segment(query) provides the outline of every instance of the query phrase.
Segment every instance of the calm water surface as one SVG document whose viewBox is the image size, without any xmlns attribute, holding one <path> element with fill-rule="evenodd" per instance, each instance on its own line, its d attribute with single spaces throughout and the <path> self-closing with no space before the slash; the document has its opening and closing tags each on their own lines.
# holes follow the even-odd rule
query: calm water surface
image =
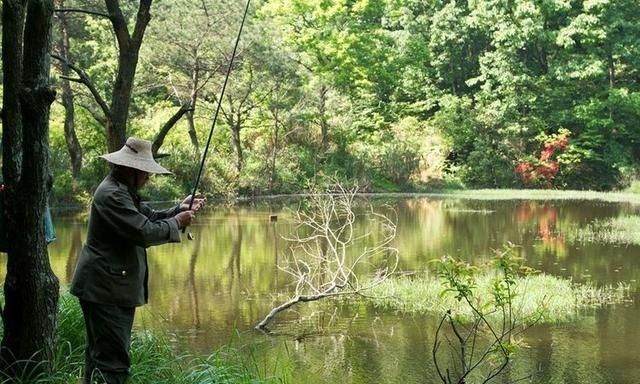
<svg viewBox="0 0 640 384">
<path fill-rule="evenodd" d="M 296 205 L 290 201 L 266 200 L 233 208 L 212 207 L 198 216 L 197 222 L 191 229 L 196 239 L 149 249 L 150 303 L 138 311 L 136 327 L 140 329 L 160 329 L 170 332 L 182 348 L 207 354 L 229 344 L 239 348 L 261 372 L 269 373 L 275 366 L 289 373 L 289 382 L 310 384 L 321 383 L 438 383 L 431 357 L 433 339 L 438 317 L 398 315 L 377 309 L 366 303 L 327 302 L 313 306 L 304 306 L 275 318 L 275 327 L 281 336 L 267 337 L 252 329 L 280 299 L 273 294 L 289 290 L 289 276 L 277 269 L 278 261 L 287 256 L 287 243 L 281 238 L 293 229 L 284 207 Z M 510 242 L 523 246 L 519 250 L 528 265 L 554 275 L 601 284 L 631 283 L 635 303 L 638 295 L 636 281 L 640 281 L 640 249 L 635 245 L 579 244 L 571 241 L 570 232 L 597 219 L 640 214 L 640 207 L 628 204 L 588 201 L 486 201 L 427 196 L 378 198 L 372 201 L 377 205 L 390 204 L 398 213 L 396 246 L 400 252 L 402 270 L 413 271 L 426 269 L 430 260 L 446 255 L 478 262 L 491 256 L 491 250 Z M 640 384 L 640 312 L 637 303 L 606 307 L 586 313 L 577 321 L 569 324 L 537 326 L 525 335 L 528 346 L 518 353 L 513 366 L 500 382 L 509 383 L 525 376 L 533 375 L 523 383 L 587 383 Z M 86 222 L 56 217 L 58 240 L 49 247 L 54 270 L 64 284 L 69 282 L 85 236 Z M 276 224 L 269 221 L 271 213 L 280 216 Z"/>
</svg>

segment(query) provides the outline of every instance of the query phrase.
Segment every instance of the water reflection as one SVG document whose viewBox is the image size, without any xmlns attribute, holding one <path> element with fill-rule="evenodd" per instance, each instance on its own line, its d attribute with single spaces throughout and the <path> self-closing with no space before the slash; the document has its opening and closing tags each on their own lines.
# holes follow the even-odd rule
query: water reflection
<svg viewBox="0 0 640 384">
<path fill-rule="evenodd" d="M 438 317 L 422 316 L 404 317 L 378 310 L 365 303 L 355 305 L 335 302 L 306 305 L 284 314 L 276 320 L 279 330 L 294 337 L 266 338 L 253 332 L 253 327 L 280 298 L 274 294 L 290 290 L 288 276 L 276 267 L 288 254 L 287 243 L 281 238 L 294 230 L 283 201 L 267 201 L 233 208 L 215 207 L 199 215 L 197 224 L 191 227 L 196 239 L 149 249 L 150 283 L 150 303 L 139 312 L 136 327 L 164 329 L 177 334 L 181 347 L 206 353 L 215 350 L 235 337 L 237 345 L 252 345 L 262 367 L 285 366 L 293 378 L 304 377 L 307 384 L 334 382 L 343 383 L 432 383 L 437 378 L 431 359 L 431 349 Z M 549 273 L 598 284 L 640 281 L 640 260 L 637 246 L 613 246 L 605 244 L 574 244 L 566 234 L 595 220 L 638 213 L 639 208 L 627 204 L 579 201 L 481 201 L 437 198 L 414 197 L 410 198 L 375 198 L 375 205 L 390 204 L 398 216 L 396 246 L 400 251 L 402 271 L 425 270 L 429 261 L 446 254 L 476 262 L 487 258 L 507 241 L 521 246 L 517 250 L 529 265 Z M 525 336 L 528 347 L 520 352 L 502 382 L 507 383 L 532 374 L 531 383 L 640 383 L 640 328 L 636 325 L 640 314 L 637 305 L 601 309 L 587 314 L 576 324 L 536 327 Z M 55 218 L 58 239 L 49 249 L 54 272 L 66 283 L 70 281 L 81 246 L 86 236 L 86 223 L 63 218 Z M 278 222 L 269 221 L 270 214 L 278 214 Z M 367 223 L 362 221 L 360 230 L 367 231 Z"/>
<path fill-rule="evenodd" d="M 73 275 L 80 253 L 81 249 L 83 245 L 83 241 L 81 228 L 78 224 L 71 227 L 71 237 L 68 255 L 65 270 L 64 281 L 68 283 L 72 280 Z"/>
</svg>

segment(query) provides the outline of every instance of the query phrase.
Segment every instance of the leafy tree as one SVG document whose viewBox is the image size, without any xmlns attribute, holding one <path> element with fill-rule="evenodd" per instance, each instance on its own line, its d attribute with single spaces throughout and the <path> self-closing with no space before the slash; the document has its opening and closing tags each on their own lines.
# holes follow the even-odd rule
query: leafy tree
<svg viewBox="0 0 640 384">
<path fill-rule="evenodd" d="M 70 47 L 69 24 L 66 12 L 59 12 L 57 16 L 58 35 L 55 43 L 54 50 L 58 56 L 62 58 L 60 64 L 62 96 L 61 98 L 62 104 L 65 110 L 64 131 L 64 135 L 67 148 L 71 162 L 71 171 L 74 181 L 79 180 L 82 167 L 82 148 L 77 136 L 75 125 L 75 110 L 74 95 L 69 78 L 71 70 L 67 64 L 70 60 Z M 64 0 L 58 0 L 54 3 L 58 9 L 64 9 Z"/>
<path fill-rule="evenodd" d="M 189 137 L 195 150 L 199 151 L 200 145 L 197 134 L 195 113 L 200 97 L 215 99 L 225 72 L 227 61 L 233 46 L 232 35 L 234 38 L 241 15 L 240 2 L 233 0 L 223 2 L 201 1 L 197 2 L 181 0 L 176 2 L 166 3 L 159 3 L 154 8 L 154 18 L 149 27 L 147 45 L 142 50 L 144 70 L 142 74 L 141 85 L 147 95 L 151 97 L 150 102 L 157 102 L 158 98 L 169 98 L 180 106 L 187 106 L 186 116 Z M 158 77 L 167 80 L 159 83 Z"/>
<path fill-rule="evenodd" d="M 150 13 L 152 0 L 141 0 L 137 8 L 132 30 L 129 25 L 128 5 L 122 7 L 117 0 L 104 0 L 105 12 L 86 10 L 80 11 L 108 19 L 117 44 L 117 57 L 114 78 L 109 81 L 111 85 L 110 90 L 111 100 L 107 101 L 88 73 L 81 68 L 67 61 L 66 64 L 79 76 L 72 80 L 83 84 L 87 87 L 99 108 L 102 115 L 93 114 L 105 125 L 108 151 L 118 150 L 125 142 L 127 135 L 127 127 L 132 99 L 135 76 L 138 64 L 140 50 L 146 29 L 151 18 Z M 161 131 L 163 132 L 171 128 L 182 115 L 187 112 L 188 107 L 182 107 L 167 122 Z M 56 56 L 60 61 L 65 61 L 63 57 Z M 156 140 L 160 145 L 163 140 Z"/>
</svg>

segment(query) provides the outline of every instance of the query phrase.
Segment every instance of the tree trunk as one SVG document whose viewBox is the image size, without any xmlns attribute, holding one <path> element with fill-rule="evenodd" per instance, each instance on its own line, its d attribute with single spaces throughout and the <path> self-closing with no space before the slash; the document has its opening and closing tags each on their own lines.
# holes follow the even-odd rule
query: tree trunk
<svg viewBox="0 0 640 384">
<path fill-rule="evenodd" d="M 328 87 L 323 84 L 320 89 L 319 96 L 320 96 L 319 111 L 320 124 L 322 140 L 322 146 L 323 150 L 327 149 L 329 137 L 328 130 L 329 130 L 328 123 L 326 115 L 326 103 L 328 90 Z"/>
<path fill-rule="evenodd" d="M 5 303 L 2 314 L 4 325 L 4 333 L 2 341 L 2 356 L 4 364 L 12 364 L 8 374 L 19 375 L 26 366 L 30 373 L 37 374 L 51 369 L 54 358 L 59 283 L 52 271 L 49 262 L 43 225 L 43 219 L 50 182 L 48 153 L 49 119 L 50 106 L 56 95 L 50 86 L 49 71 L 49 55 L 53 9 L 53 0 L 3 0 L 3 72 L 4 94 L 3 135 L 4 139 L 3 164 L 4 180 L 8 187 L 6 196 L 8 249 L 7 270 L 4 287 Z"/>
<path fill-rule="evenodd" d="M 616 75 L 615 69 L 615 65 L 612 52 L 607 55 L 608 68 L 609 84 L 609 88 L 612 89 L 615 87 Z"/>
<path fill-rule="evenodd" d="M 72 172 L 72 176 L 75 182 L 79 179 L 82 166 L 82 149 L 76 134 L 74 122 L 75 118 L 74 97 L 69 80 L 61 78 L 62 98 L 62 104 L 65 110 L 64 133 L 66 144 L 70 157 Z M 67 63 L 70 62 L 69 54 L 70 46 L 68 31 L 67 14 L 63 12 L 58 15 L 59 19 L 59 39 L 57 43 L 57 49 L 60 56 L 65 60 L 60 63 L 61 69 L 61 73 L 66 77 L 70 77 L 71 71 Z M 64 0 L 57 0 L 57 8 L 64 8 Z"/>
<path fill-rule="evenodd" d="M 192 110 L 188 112 L 186 117 L 188 125 L 188 133 L 193 147 L 196 153 L 200 158 L 200 147 L 195 127 L 194 116 L 194 111 Z"/>
<path fill-rule="evenodd" d="M 132 91 L 133 82 L 138 59 L 137 54 L 130 56 L 121 54 L 119 60 L 119 69 L 114 86 L 112 100 L 110 108 L 111 115 L 107 125 L 107 142 L 109 153 L 120 149 L 126 141 L 127 123 Z"/>
<path fill-rule="evenodd" d="M 231 128 L 232 138 L 233 145 L 236 156 L 236 169 L 239 175 L 241 173 L 243 165 L 243 154 L 241 142 L 241 128 L 240 117 L 238 116 L 235 123 Z"/>
<path fill-rule="evenodd" d="M 7 198 L 14 194 L 17 184 L 20 180 L 20 176 L 22 165 L 21 159 L 22 153 L 22 128 L 21 105 L 19 99 L 22 89 L 22 44 L 24 36 L 24 18 L 26 10 L 26 0 L 3 0 L 2 29 L 2 52 L 3 86 L 2 126 L 3 132 L 3 162 L 2 166 L 4 179 L 7 190 Z M 10 219 L 15 217 L 15 205 L 5 204 L 5 208 Z M 14 227 L 13 223 L 7 222 L 7 228 Z"/>
<path fill-rule="evenodd" d="M 279 120 L 278 115 L 279 115 L 277 111 L 272 111 L 272 115 L 274 118 L 274 123 L 272 141 L 271 166 L 270 178 L 269 183 L 269 192 L 273 194 L 273 189 L 275 184 L 276 174 L 277 153 L 278 149 L 279 141 Z"/>
<path fill-rule="evenodd" d="M 150 19 L 150 9 L 152 0 L 141 0 L 138 11 L 134 33 L 130 35 L 125 19 L 120 8 L 118 0 L 104 0 L 117 39 L 119 48 L 118 69 L 113 89 L 110 110 L 110 119 L 107 125 L 107 143 L 109 152 L 118 150 L 123 146 L 126 140 L 128 115 L 132 96 L 132 91 L 138 60 L 139 51 L 146 28 Z"/>
<path fill-rule="evenodd" d="M 609 89 L 610 91 L 614 89 L 615 88 L 616 74 L 615 69 L 615 65 L 612 53 L 609 53 L 607 58 L 608 64 L 609 85 Z M 613 106 L 609 104 L 608 110 L 609 108 L 609 119 L 613 121 Z"/>
<path fill-rule="evenodd" d="M 241 143 L 242 115 L 243 114 L 242 105 L 245 99 L 238 103 L 238 108 L 236 109 L 233 96 L 229 94 L 226 96 L 229 105 L 229 109 L 228 113 L 223 107 L 222 111 L 227 125 L 230 131 L 232 141 L 232 145 L 236 158 L 236 171 L 240 174 L 243 164 L 243 155 Z"/>
<path fill-rule="evenodd" d="M 199 60 L 196 53 L 196 58 L 195 67 L 192 72 L 191 90 L 190 97 L 190 109 L 192 110 L 187 113 L 188 131 L 191 142 L 198 156 L 200 152 L 200 148 L 195 127 L 194 118 L 194 113 L 196 106 L 198 96 L 199 78 Z"/>
</svg>

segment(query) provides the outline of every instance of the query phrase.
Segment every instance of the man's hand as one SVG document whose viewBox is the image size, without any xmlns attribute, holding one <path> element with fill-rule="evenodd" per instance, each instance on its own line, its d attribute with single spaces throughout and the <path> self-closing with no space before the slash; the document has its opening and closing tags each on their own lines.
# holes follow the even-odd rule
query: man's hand
<svg viewBox="0 0 640 384">
<path fill-rule="evenodd" d="M 193 220 L 195 216 L 195 212 L 192 210 L 185 210 L 175 215 L 175 219 L 177 220 L 179 228 L 181 229 L 186 227 L 190 225 Z"/>
<path fill-rule="evenodd" d="M 198 195 L 193 202 L 191 209 L 193 212 L 197 212 L 199 209 L 203 207 L 206 201 L 206 197 L 204 197 L 200 195 Z M 192 198 L 189 194 L 183 201 L 180 205 L 180 211 L 184 211 L 189 210 L 189 206 L 191 202 Z"/>
</svg>

